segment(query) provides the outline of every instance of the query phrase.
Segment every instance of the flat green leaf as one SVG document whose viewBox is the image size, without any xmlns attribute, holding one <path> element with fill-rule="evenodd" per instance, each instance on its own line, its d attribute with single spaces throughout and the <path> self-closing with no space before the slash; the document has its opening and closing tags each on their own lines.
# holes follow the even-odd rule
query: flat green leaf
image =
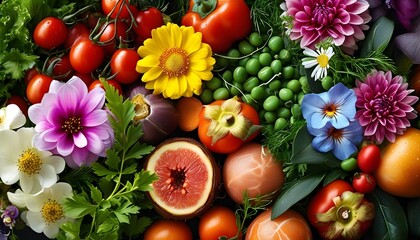
<svg viewBox="0 0 420 240">
<path fill-rule="evenodd" d="M 84 197 L 80 195 L 74 195 L 70 198 L 66 198 L 63 205 L 64 211 L 66 216 L 73 218 L 80 218 L 95 211 L 97 206 L 91 203 Z"/>
<path fill-rule="evenodd" d="M 99 176 L 114 176 L 118 174 L 118 172 L 114 171 L 112 171 L 108 169 L 104 166 L 99 163 L 96 162 L 91 165 L 91 166 L 95 174 Z"/>
<path fill-rule="evenodd" d="M 306 124 L 297 132 L 297 133 L 295 138 L 293 142 L 293 148 L 291 160 L 292 164 L 322 164 L 328 161 L 336 161 L 336 158 L 330 153 L 322 153 L 315 150 L 312 146 L 312 142 L 313 136 L 311 136 L 307 130 Z"/>
<path fill-rule="evenodd" d="M 147 227 L 154 221 L 148 217 L 140 217 L 139 219 L 137 215 L 132 215 L 130 219 L 129 224 L 124 224 L 123 227 L 123 231 L 130 237 L 132 237 L 140 234 L 144 232 Z"/>
<path fill-rule="evenodd" d="M 271 219 L 275 219 L 282 214 L 292 206 L 310 194 L 319 184 L 325 176 L 327 174 L 324 172 L 317 172 L 319 173 L 308 174 L 298 179 L 292 181 L 284 185 L 279 196 L 276 200 L 273 206 L 272 212 Z"/>
<path fill-rule="evenodd" d="M 330 170 L 325 177 L 323 181 L 323 186 L 324 186 L 333 181 L 337 179 L 342 178 L 348 175 L 349 173 L 344 171 L 340 168 L 337 167 Z"/>
<path fill-rule="evenodd" d="M 408 226 L 407 219 L 405 215 L 404 210 L 401 205 L 396 198 L 378 188 L 376 188 L 374 192 L 369 195 L 369 199 L 374 203 L 375 207 L 376 214 L 370 231 L 370 239 L 381 240 L 408 240 Z"/>
<path fill-rule="evenodd" d="M 420 239 L 420 219 L 419 215 L 420 211 L 420 198 L 416 198 L 408 200 L 406 207 L 407 211 L 407 218 L 409 227 L 409 231 L 411 235 L 416 237 Z"/>
<path fill-rule="evenodd" d="M 96 203 L 100 203 L 102 200 L 102 193 L 97 187 L 93 186 L 91 188 L 91 196 L 94 202 L 95 201 Z"/>
<path fill-rule="evenodd" d="M 360 57 L 364 57 L 368 56 L 370 52 L 375 51 L 383 51 L 389 43 L 394 31 L 394 21 L 391 20 L 385 17 L 379 17 L 374 23 L 367 34 L 362 46 Z"/>
<path fill-rule="evenodd" d="M 126 159 L 139 159 L 143 158 L 143 156 L 147 155 L 155 148 L 151 145 L 144 144 L 141 144 L 137 142 L 137 143 L 132 146 L 132 149 L 131 147 L 126 155 Z"/>
<path fill-rule="evenodd" d="M 152 190 L 152 183 L 158 179 L 158 176 L 155 174 L 149 171 L 142 169 L 142 171 L 136 174 L 135 173 L 134 186 L 135 186 L 141 191 L 148 191 Z"/>
</svg>

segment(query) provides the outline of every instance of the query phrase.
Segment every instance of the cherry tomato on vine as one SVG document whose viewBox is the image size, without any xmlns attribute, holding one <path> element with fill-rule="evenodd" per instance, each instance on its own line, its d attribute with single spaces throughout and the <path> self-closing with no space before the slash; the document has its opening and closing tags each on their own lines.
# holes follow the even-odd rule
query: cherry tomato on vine
<svg viewBox="0 0 420 240">
<path fill-rule="evenodd" d="M 136 50 L 132 49 L 122 48 L 124 49 L 118 49 L 112 56 L 110 66 L 112 75 L 115 75 L 114 79 L 120 83 L 125 84 L 130 84 L 134 82 L 139 78 L 140 74 L 136 70 L 136 66 L 137 62 L 140 58 Z"/>
<path fill-rule="evenodd" d="M 66 39 L 68 35 L 68 29 L 64 22 L 60 19 L 56 17 L 46 17 L 38 23 L 34 30 L 33 35 L 34 43 L 42 48 L 49 50 L 58 47 L 63 44 Z"/>
<path fill-rule="evenodd" d="M 108 15 L 112 18 L 126 19 L 130 18 L 130 10 L 131 12 L 134 8 L 130 5 L 128 0 L 102 0 L 101 2 L 102 10 L 105 15 Z"/>
<path fill-rule="evenodd" d="M 117 81 L 110 79 L 105 81 L 109 82 L 107 83 L 109 84 L 115 88 L 119 93 L 121 96 L 123 93 L 122 88 L 120 84 Z M 99 80 L 95 80 L 89 85 L 88 90 L 90 91 L 95 88 L 98 87 L 100 87 L 105 90 L 105 89 L 101 81 Z"/>
<path fill-rule="evenodd" d="M 104 49 L 107 53 L 111 54 L 115 52 L 116 51 L 118 46 L 116 45 L 118 44 L 120 40 L 124 42 L 128 41 L 128 27 L 124 22 L 120 21 L 115 21 L 117 22 L 110 22 L 103 26 L 104 29 L 99 39 L 99 40 L 103 45 L 104 43 Z"/>
<path fill-rule="evenodd" d="M 144 240 L 193 240 L 192 232 L 188 225 L 184 222 L 171 220 L 161 220 L 155 222 L 146 229 L 144 236 Z"/>
<path fill-rule="evenodd" d="M 90 31 L 87 25 L 81 22 L 77 22 L 79 23 L 74 24 L 69 30 L 68 36 L 67 37 L 63 44 L 63 45 L 65 48 L 69 48 L 80 38 L 88 38 L 90 33 Z"/>
<path fill-rule="evenodd" d="M 89 73 L 93 71 L 100 66 L 105 56 L 103 48 L 87 38 L 83 38 L 78 41 L 71 47 L 70 52 L 70 62 L 73 68 L 78 72 L 85 73 Z"/>
<path fill-rule="evenodd" d="M 370 174 L 366 173 L 356 173 L 354 177 L 353 176 L 352 185 L 353 187 L 356 191 L 364 194 L 372 192 L 376 187 L 376 181 L 374 177 Z"/>
<path fill-rule="evenodd" d="M 25 72 L 24 80 L 25 86 L 27 86 L 30 80 L 36 75 L 40 73 L 36 67 L 34 67 L 30 69 Z"/>
<path fill-rule="evenodd" d="M 74 74 L 74 70 L 70 62 L 69 54 L 64 54 L 62 57 L 56 56 L 49 59 L 47 63 L 48 67 L 52 67 L 52 72 L 50 76 L 55 79 L 58 80 L 62 80 L 66 81 L 70 79 L 73 75 Z"/>
<path fill-rule="evenodd" d="M 222 206 L 214 206 L 205 212 L 203 216 L 199 219 L 199 234 L 200 240 L 218 240 L 219 238 L 224 236 L 228 239 L 237 236 L 238 232 L 238 227 L 236 223 L 236 217 L 234 211 L 226 207 Z"/>
<path fill-rule="evenodd" d="M 379 166 L 381 161 L 381 151 L 379 147 L 377 145 L 373 144 L 368 144 L 370 145 L 363 146 L 357 155 L 357 164 L 361 171 L 367 173 L 371 173 L 375 171 Z"/>
<path fill-rule="evenodd" d="M 29 102 L 32 104 L 40 103 L 45 93 L 47 93 L 49 90 L 50 85 L 53 80 L 54 79 L 44 74 L 37 74 L 30 80 L 26 88 L 26 96 Z"/>
<path fill-rule="evenodd" d="M 164 24 L 162 14 L 160 10 L 154 7 L 151 7 L 146 10 L 142 10 L 138 11 L 136 15 L 134 16 L 136 24 L 133 28 L 138 37 L 143 41 L 146 39 L 151 37 L 151 32 L 152 30 L 161 26 Z"/>
</svg>

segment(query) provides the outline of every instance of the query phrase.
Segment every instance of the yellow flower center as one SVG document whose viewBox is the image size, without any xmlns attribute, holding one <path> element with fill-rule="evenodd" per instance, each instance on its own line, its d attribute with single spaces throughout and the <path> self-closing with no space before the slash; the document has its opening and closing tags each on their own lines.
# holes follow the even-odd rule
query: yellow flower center
<svg viewBox="0 0 420 240">
<path fill-rule="evenodd" d="M 317 56 L 317 61 L 320 67 L 322 68 L 326 68 L 328 65 L 329 59 L 327 55 L 325 54 L 319 54 L 321 55 Z"/>
<path fill-rule="evenodd" d="M 18 160 L 17 164 L 18 166 L 18 170 L 28 175 L 38 174 L 41 169 L 42 161 L 39 155 L 36 150 L 32 147 L 27 149 L 23 152 Z"/>
<path fill-rule="evenodd" d="M 162 54 L 159 59 L 160 63 L 159 65 L 163 70 L 164 73 L 170 77 L 179 76 L 185 75 L 188 71 L 190 62 L 186 51 L 185 50 L 180 48 L 174 47 L 175 48 L 170 48 L 165 50 Z"/>
<path fill-rule="evenodd" d="M 41 210 L 42 217 L 47 224 L 50 223 L 54 223 L 63 218 L 64 218 L 64 213 L 63 208 L 60 203 L 59 204 L 56 200 L 48 199 L 48 202 L 45 202 Z"/>
<path fill-rule="evenodd" d="M 323 110 L 324 111 L 324 115 L 330 118 L 334 117 L 336 113 L 337 109 L 337 107 L 333 104 L 329 104 L 331 105 L 327 105 Z"/>
<path fill-rule="evenodd" d="M 63 128 L 66 133 L 73 134 L 78 132 L 82 130 L 83 128 L 81 125 L 81 121 L 80 117 L 71 117 L 67 119 L 66 119 L 61 127 Z"/>
</svg>

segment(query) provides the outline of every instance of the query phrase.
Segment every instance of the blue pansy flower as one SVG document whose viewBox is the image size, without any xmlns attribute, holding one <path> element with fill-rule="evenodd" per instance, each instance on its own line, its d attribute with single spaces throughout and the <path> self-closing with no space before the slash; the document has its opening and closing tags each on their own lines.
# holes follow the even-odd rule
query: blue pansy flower
<svg viewBox="0 0 420 240">
<path fill-rule="evenodd" d="M 355 117 L 356 109 L 355 105 L 357 98 L 353 90 L 348 88 L 341 83 L 338 83 L 327 92 L 317 94 L 313 93 L 305 95 L 302 101 L 302 113 L 308 124 L 308 126 L 318 129 L 323 128 L 329 122 L 334 128 L 339 129 L 343 128 L 349 125 L 351 120 Z"/>
<path fill-rule="evenodd" d="M 334 127 L 332 123 L 328 122 L 321 128 L 314 128 L 307 124 L 308 132 L 315 137 L 312 141 L 312 147 L 316 150 L 320 152 L 327 152 L 332 151 L 335 157 L 341 160 L 345 160 L 346 159 L 357 150 L 357 146 L 360 144 L 363 139 L 363 130 L 361 126 L 358 121 L 351 121 L 348 126 L 340 129 Z"/>
</svg>

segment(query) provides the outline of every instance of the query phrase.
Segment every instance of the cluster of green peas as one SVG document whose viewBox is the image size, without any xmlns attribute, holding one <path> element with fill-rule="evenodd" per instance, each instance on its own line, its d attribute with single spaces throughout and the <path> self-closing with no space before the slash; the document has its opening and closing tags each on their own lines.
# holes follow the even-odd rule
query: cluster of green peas
<svg viewBox="0 0 420 240">
<path fill-rule="evenodd" d="M 277 35 L 269 36 L 261 36 L 258 32 L 253 32 L 246 38 L 240 41 L 235 48 L 233 48 L 224 55 L 216 55 L 216 64 L 214 72 L 214 77 L 209 81 L 204 82 L 203 92 L 200 96 L 201 100 L 205 105 L 215 100 L 222 100 L 237 96 L 241 97 L 243 101 L 253 106 L 259 113 L 261 124 L 277 131 L 282 129 L 290 122 L 301 117 L 301 107 L 300 105 L 304 95 L 303 89 L 307 89 L 308 83 L 306 76 L 301 76 L 296 66 L 293 66 L 292 58 L 291 54 L 285 46 L 283 38 Z"/>
</svg>

